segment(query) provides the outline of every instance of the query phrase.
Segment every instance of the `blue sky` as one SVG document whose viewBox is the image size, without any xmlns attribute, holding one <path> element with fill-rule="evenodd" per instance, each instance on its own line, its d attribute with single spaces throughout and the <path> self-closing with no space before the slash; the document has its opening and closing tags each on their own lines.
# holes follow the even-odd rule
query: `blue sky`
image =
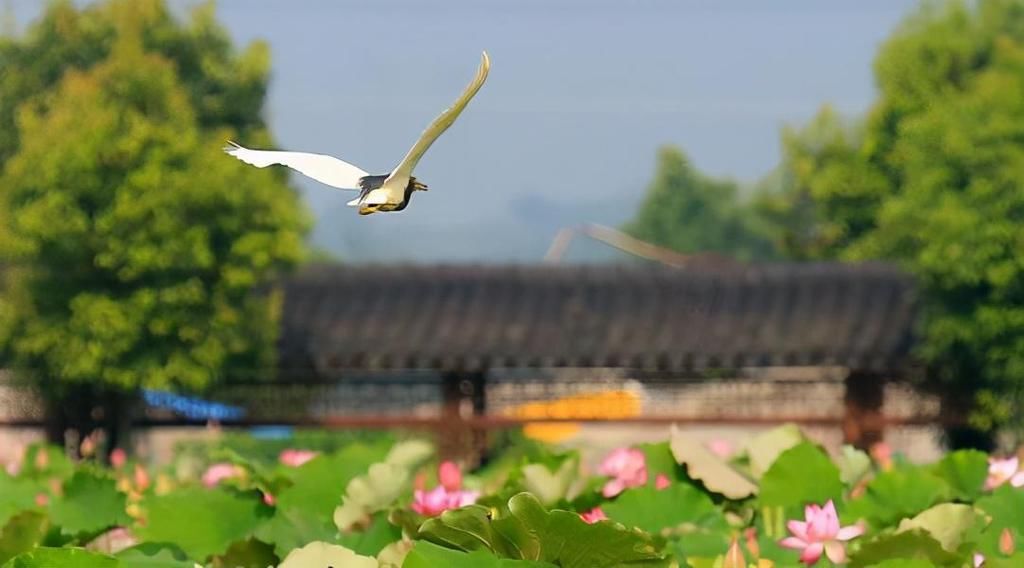
<svg viewBox="0 0 1024 568">
<path fill-rule="evenodd" d="M 281 148 L 334 154 L 376 174 L 393 168 L 424 128 L 458 94 L 474 73 L 482 48 L 493 57 L 490 79 L 461 118 L 430 150 L 415 173 L 432 188 L 402 213 L 360 217 L 343 205 L 350 195 L 295 176 L 317 220 L 313 241 L 350 261 L 535 261 L 541 257 L 558 228 L 588 222 L 617 225 L 631 218 L 652 174 L 656 149 L 663 144 L 680 145 L 703 172 L 751 183 L 772 169 L 780 157 L 780 127 L 808 120 L 826 101 L 849 115 L 862 113 L 875 97 L 871 66 L 878 45 L 916 4 L 916 0 L 863 0 L 843 3 L 814 0 L 448 0 L 218 0 L 218 15 L 238 43 L 266 39 L 273 53 L 273 76 L 266 113 Z M 9 0 L 22 23 L 38 14 L 43 0 Z M 180 10 L 197 3 L 193 0 L 170 0 Z M 586 255 L 588 245 L 578 244 L 569 255 Z"/>
</svg>

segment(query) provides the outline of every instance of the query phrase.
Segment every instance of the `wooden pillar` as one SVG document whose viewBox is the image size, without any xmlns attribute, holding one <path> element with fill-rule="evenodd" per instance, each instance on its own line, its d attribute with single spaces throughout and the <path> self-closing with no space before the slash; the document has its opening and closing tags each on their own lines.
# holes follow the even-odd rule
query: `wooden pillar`
<svg viewBox="0 0 1024 568">
<path fill-rule="evenodd" d="M 461 460 L 475 465 L 481 458 L 487 442 L 485 428 L 472 427 L 467 421 L 472 417 L 483 417 L 486 413 L 486 372 L 449 371 L 442 374 L 442 408 L 441 423 L 438 429 L 438 448 L 442 458 Z"/>
<path fill-rule="evenodd" d="M 459 446 L 457 438 L 459 434 L 462 419 L 461 412 L 461 405 L 462 399 L 460 386 L 461 380 L 460 373 L 454 372 L 444 372 L 441 378 L 442 404 L 440 423 L 436 433 L 438 452 L 442 459 L 450 459 L 457 458 L 459 453 Z"/>
<path fill-rule="evenodd" d="M 855 370 L 851 370 L 845 380 L 843 430 L 844 442 L 866 451 L 874 444 L 884 439 L 884 416 L 883 412 L 884 392 L 884 377 L 877 373 Z"/>
<path fill-rule="evenodd" d="M 471 407 L 474 418 L 485 418 L 487 413 L 486 396 L 487 374 L 485 370 L 473 374 L 471 381 Z M 472 431 L 472 438 L 473 462 L 476 466 L 487 461 L 488 435 L 487 427 L 477 426 Z"/>
</svg>

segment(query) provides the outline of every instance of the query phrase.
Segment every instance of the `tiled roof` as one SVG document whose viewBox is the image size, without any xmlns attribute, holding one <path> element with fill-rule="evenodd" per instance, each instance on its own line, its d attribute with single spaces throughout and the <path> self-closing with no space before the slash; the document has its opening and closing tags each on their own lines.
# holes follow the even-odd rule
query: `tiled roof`
<svg viewBox="0 0 1024 568">
<path fill-rule="evenodd" d="M 675 269 L 649 265 L 599 266 L 538 265 L 534 266 L 444 265 L 432 266 L 312 266 L 286 281 L 280 352 L 282 370 L 314 369 L 321 374 L 335 370 L 388 368 L 433 369 L 539 366 L 618 367 L 676 370 L 727 367 L 790 365 L 843 365 L 864 369 L 896 369 L 907 362 L 915 313 L 914 285 L 907 275 L 884 264 L 784 263 L 746 266 Z"/>
</svg>

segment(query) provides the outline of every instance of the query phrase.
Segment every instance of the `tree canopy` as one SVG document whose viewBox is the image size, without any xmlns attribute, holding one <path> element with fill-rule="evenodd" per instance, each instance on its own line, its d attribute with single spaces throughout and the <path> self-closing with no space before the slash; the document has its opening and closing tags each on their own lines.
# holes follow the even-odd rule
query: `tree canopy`
<svg viewBox="0 0 1024 568">
<path fill-rule="evenodd" d="M 9 41 L 0 48 L 0 66 L 17 70 L 0 81 L 0 122 L 12 120 L 17 133 L 0 141 L 0 156 L 6 155 L 0 186 L 0 257 L 10 263 L 18 284 L 4 296 L 14 308 L 0 323 L 13 364 L 57 389 L 57 384 L 95 383 L 114 387 L 203 388 L 231 369 L 265 369 L 271 366 L 277 304 L 273 294 L 255 294 L 253 289 L 300 261 L 308 221 L 297 195 L 278 174 L 245 167 L 222 155 L 223 141 L 244 129 L 268 139 L 259 116 L 266 85 L 265 56 L 237 56 L 208 11 L 201 10 L 191 27 L 183 27 L 168 15 L 162 1 L 114 1 L 79 12 L 68 3 L 56 3 L 23 39 Z M 9 92 L 22 100 L 15 106 Z"/>
<path fill-rule="evenodd" d="M 38 20 L 34 22 L 23 36 L 0 36 L 0 118 L 0 166 L 17 150 L 19 135 L 15 120 L 18 109 L 28 102 L 44 105 L 50 93 L 69 70 L 87 70 L 108 57 L 126 26 L 133 26 L 145 52 L 160 55 L 171 64 L 202 128 L 229 128 L 246 137 L 261 134 L 265 127 L 261 112 L 266 92 L 270 61 L 269 47 L 257 40 L 240 53 L 236 51 L 225 29 L 216 22 L 213 2 L 206 2 L 195 9 L 188 23 L 181 22 L 172 15 L 163 0 L 109 0 L 78 9 L 70 0 L 53 0 Z"/>
<path fill-rule="evenodd" d="M 738 200 L 736 184 L 730 181 L 712 179 L 697 171 L 679 148 L 665 147 L 659 150 L 656 173 L 636 216 L 625 228 L 626 232 L 637 238 L 681 252 L 690 253 L 714 252 L 727 254 L 743 259 L 764 258 L 772 253 L 772 244 L 755 232 L 747 209 Z"/>
<path fill-rule="evenodd" d="M 920 278 L 926 310 L 922 354 L 931 365 L 931 377 L 950 400 L 973 401 L 972 425 L 987 430 L 1011 416 L 1010 393 L 1020 394 L 1024 385 L 1024 4 L 1011 0 L 982 0 L 978 2 L 927 3 L 884 43 L 874 64 L 879 98 L 861 124 L 848 125 L 826 107 L 806 129 L 786 131 L 781 191 L 761 197 L 758 208 L 778 220 L 790 255 L 804 258 L 887 259 L 898 262 Z"/>
</svg>

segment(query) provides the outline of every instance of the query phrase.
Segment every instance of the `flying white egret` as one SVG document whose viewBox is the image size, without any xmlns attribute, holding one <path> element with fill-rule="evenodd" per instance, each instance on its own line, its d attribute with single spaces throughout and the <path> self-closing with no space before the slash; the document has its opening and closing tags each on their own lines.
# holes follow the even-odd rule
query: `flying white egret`
<svg viewBox="0 0 1024 568">
<path fill-rule="evenodd" d="M 248 164 L 261 168 L 277 164 L 287 166 L 322 183 L 336 188 L 359 191 L 359 196 L 347 204 L 352 207 L 359 207 L 359 214 L 366 215 L 377 212 L 401 211 L 406 208 L 415 190 L 427 191 L 428 187 L 412 176 L 412 172 L 426 151 L 455 121 L 482 86 L 488 76 L 490 61 L 487 53 L 483 52 L 481 62 L 476 75 L 454 104 L 439 115 L 426 129 L 395 169 L 388 174 L 372 175 L 351 164 L 328 155 L 299 152 L 256 150 L 245 148 L 231 141 L 224 151 Z"/>
</svg>

